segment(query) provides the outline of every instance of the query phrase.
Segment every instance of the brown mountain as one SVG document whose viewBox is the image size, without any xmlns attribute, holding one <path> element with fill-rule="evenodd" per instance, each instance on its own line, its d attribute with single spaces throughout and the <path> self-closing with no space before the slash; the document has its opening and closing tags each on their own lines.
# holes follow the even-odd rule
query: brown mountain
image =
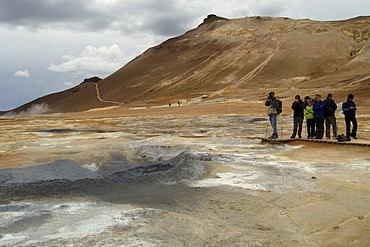
<svg viewBox="0 0 370 247">
<path fill-rule="evenodd" d="M 253 17 L 230 20 L 213 15 L 209 15 L 202 24 L 182 35 L 168 40 L 148 50 L 108 77 L 98 82 L 86 82 L 68 90 L 46 96 L 15 109 L 15 111 L 24 110 L 35 104 L 45 103 L 55 112 L 81 111 L 93 108 L 120 105 L 126 106 L 151 105 L 162 105 L 171 101 L 176 102 L 180 100 L 196 103 L 222 98 L 231 99 L 256 100 L 264 99 L 267 92 L 274 90 L 284 99 L 297 93 L 313 95 L 317 92 L 324 94 L 330 91 L 338 98 L 343 98 L 350 92 L 354 93 L 362 104 L 370 105 L 369 97 L 370 89 L 370 17 L 362 17 L 341 21 L 332 21 L 324 22 L 308 20 L 295 20 L 287 18 Z"/>
</svg>

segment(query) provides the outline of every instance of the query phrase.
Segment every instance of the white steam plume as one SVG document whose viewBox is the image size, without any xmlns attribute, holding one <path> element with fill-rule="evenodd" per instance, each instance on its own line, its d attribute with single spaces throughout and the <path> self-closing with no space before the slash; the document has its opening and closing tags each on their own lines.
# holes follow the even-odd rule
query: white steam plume
<svg viewBox="0 0 370 247">
<path fill-rule="evenodd" d="M 29 108 L 18 113 L 13 112 L 9 112 L 4 116 L 15 116 L 32 115 L 39 115 L 52 112 L 51 111 L 51 110 L 47 104 L 43 103 L 39 104 L 31 105 Z"/>
</svg>

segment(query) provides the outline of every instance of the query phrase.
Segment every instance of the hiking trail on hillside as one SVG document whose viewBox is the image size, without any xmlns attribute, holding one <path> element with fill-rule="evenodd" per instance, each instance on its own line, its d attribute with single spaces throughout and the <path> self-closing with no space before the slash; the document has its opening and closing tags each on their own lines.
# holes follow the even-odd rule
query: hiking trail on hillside
<svg viewBox="0 0 370 247">
<path fill-rule="evenodd" d="M 121 102 L 113 101 L 105 100 L 101 98 L 100 90 L 99 87 L 98 83 L 95 83 L 96 92 L 97 98 L 100 102 L 107 103 L 111 103 L 119 105 L 123 105 L 122 104 Z"/>
</svg>

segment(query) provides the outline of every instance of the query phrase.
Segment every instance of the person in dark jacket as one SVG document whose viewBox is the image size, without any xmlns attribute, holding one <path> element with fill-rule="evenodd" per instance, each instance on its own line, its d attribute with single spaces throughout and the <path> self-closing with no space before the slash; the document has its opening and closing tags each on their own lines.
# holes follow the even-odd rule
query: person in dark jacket
<svg viewBox="0 0 370 247">
<path fill-rule="evenodd" d="M 348 141 L 350 141 L 350 137 L 357 139 L 356 133 L 357 131 L 357 123 L 356 114 L 357 108 L 355 102 L 353 101 L 354 97 L 353 93 L 349 94 L 347 99 L 344 103 L 343 101 L 342 108 L 343 114 L 345 115 L 346 131 L 346 136 Z M 350 129 L 351 125 L 351 121 L 353 125 L 352 131 L 352 133 Z"/>
<path fill-rule="evenodd" d="M 315 98 L 315 101 L 313 106 L 314 110 L 314 116 L 316 128 L 316 135 L 314 139 L 322 139 L 324 134 L 324 126 L 325 108 L 325 102 L 321 100 L 321 95 L 319 94 L 317 94 Z"/>
<path fill-rule="evenodd" d="M 326 134 L 326 138 L 329 139 L 330 139 L 330 128 L 332 125 L 333 129 L 333 138 L 337 139 L 337 128 L 336 121 L 335 112 L 337 109 L 337 105 L 335 101 L 334 101 L 332 97 L 333 96 L 330 92 L 327 96 L 327 97 L 324 102 L 325 104 L 325 120 Z"/>
<path fill-rule="evenodd" d="M 305 105 L 303 101 L 301 100 L 300 95 L 296 95 L 295 97 L 295 101 L 293 102 L 291 107 L 294 111 L 293 119 L 294 123 L 293 132 L 291 137 L 289 138 L 295 138 L 297 133 L 297 128 L 298 130 L 298 137 L 301 138 L 302 138 L 301 133 L 302 135 L 302 127 L 304 115 Z"/>
</svg>

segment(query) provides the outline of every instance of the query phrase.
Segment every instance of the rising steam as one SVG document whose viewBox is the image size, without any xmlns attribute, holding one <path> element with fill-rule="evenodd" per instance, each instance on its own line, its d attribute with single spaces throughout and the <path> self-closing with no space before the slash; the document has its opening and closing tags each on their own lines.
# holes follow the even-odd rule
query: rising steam
<svg viewBox="0 0 370 247">
<path fill-rule="evenodd" d="M 13 112 L 9 112 L 4 115 L 6 116 L 15 116 L 32 115 L 39 115 L 49 113 L 51 112 L 51 110 L 47 104 L 43 103 L 40 104 L 32 105 L 28 108 L 28 109 L 20 111 L 19 113 Z"/>
</svg>

